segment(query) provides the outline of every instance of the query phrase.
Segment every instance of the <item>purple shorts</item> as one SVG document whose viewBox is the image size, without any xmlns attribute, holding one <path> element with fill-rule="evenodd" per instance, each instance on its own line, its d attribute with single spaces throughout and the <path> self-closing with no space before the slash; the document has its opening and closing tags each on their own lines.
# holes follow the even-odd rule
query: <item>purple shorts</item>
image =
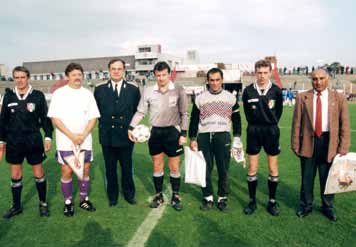
<svg viewBox="0 0 356 247">
<path fill-rule="evenodd" d="M 74 152 L 72 151 L 61 151 L 57 150 L 55 156 L 56 160 L 61 164 L 64 165 L 68 165 L 64 158 L 68 156 L 74 155 Z M 81 150 L 81 152 L 84 152 L 84 163 L 89 163 L 93 161 L 93 155 L 91 150 Z"/>
</svg>

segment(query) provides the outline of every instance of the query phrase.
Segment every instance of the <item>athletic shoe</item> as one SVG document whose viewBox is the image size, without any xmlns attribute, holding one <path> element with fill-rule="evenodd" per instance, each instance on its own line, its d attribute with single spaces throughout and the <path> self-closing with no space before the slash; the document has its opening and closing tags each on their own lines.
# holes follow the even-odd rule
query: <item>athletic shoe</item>
<svg viewBox="0 0 356 247">
<path fill-rule="evenodd" d="M 68 217 L 70 217 L 74 215 L 74 205 L 70 200 L 66 200 L 65 204 L 64 205 L 64 215 Z"/>
<path fill-rule="evenodd" d="M 81 202 L 79 206 L 80 206 L 80 208 L 90 212 L 92 212 L 96 211 L 96 209 L 93 205 L 89 200 L 88 198 L 85 198 L 85 200 Z"/>
<path fill-rule="evenodd" d="M 273 202 L 269 201 L 266 208 L 269 213 L 273 216 L 278 216 L 279 214 L 278 204 L 277 202 Z"/>
<path fill-rule="evenodd" d="M 13 217 L 14 216 L 18 215 L 22 213 L 22 207 L 17 208 L 17 207 L 12 206 L 3 216 L 4 219 L 9 219 Z"/>
<path fill-rule="evenodd" d="M 225 212 L 228 208 L 227 207 L 227 199 L 222 199 L 218 201 L 217 206 L 218 209 L 223 212 L 224 210 Z"/>
<path fill-rule="evenodd" d="M 164 201 L 162 193 L 159 193 L 158 195 L 157 193 L 150 204 L 150 208 L 157 208 L 162 204 L 163 204 Z"/>
<path fill-rule="evenodd" d="M 256 202 L 254 201 L 250 201 L 247 207 L 244 208 L 244 212 L 246 215 L 250 215 L 254 213 L 257 207 Z"/>
<path fill-rule="evenodd" d="M 209 201 L 204 198 L 202 201 L 202 203 L 200 207 L 201 210 L 206 211 L 211 210 L 213 207 L 213 201 Z"/>
<path fill-rule="evenodd" d="M 39 205 L 39 213 L 41 217 L 48 217 L 50 216 L 48 204 L 43 202 L 40 202 Z"/>
<path fill-rule="evenodd" d="M 172 196 L 171 203 L 172 207 L 177 211 L 181 211 L 182 210 L 182 206 L 180 198 L 178 193 L 174 193 Z"/>
</svg>

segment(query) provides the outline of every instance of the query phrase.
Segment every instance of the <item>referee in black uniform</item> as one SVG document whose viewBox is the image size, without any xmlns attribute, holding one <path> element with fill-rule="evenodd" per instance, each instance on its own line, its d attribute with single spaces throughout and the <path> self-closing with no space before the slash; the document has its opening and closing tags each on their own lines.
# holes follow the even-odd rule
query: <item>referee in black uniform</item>
<svg viewBox="0 0 356 247">
<path fill-rule="evenodd" d="M 121 184 L 125 200 L 131 204 L 135 204 L 135 188 L 133 174 L 132 156 L 134 143 L 128 139 L 128 127 L 132 117 L 136 111 L 140 98 L 140 94 L 138 86 L 123 79 L 125 74 L 125 62 L 120 59 L 114 59 L 109 62 L 108 67 L 110 75 L 110 80 L 96 86 L 94 94 L 101 116 L 99 119 L 99 139 L 101 144 L 105 162 L 106 178 L 106 186 L 109 202 L 109 206 L 116 206 L 118 199 L 118 186 L 117 163 L 119 160 L 121 167 Z"/>
<path fill-rule="evenodd" d="M 42 164 L 46 157 L 45 152 L 49 151 L 51 147 L 51 141 L 53 129 L 51 122 L 47 116 L 47 105 L 44 94 L 38 90 L 34 90 L 29 83 L 30 74 L 29 70 L 24 67 L 18 66 L 13 69 L 13 76 L 15 83 L 15 88 L 12 90 L 7 90 L 4 96 L 2 109 L 0 117 L 0 161 L 5 151 L 6 155 L 6 160 L 11 166 L 11 185 L 13 200 L 13 205 L 3 217 L 7 219 L 22 213 L 21 197 L 21 193 L 23 185 L 22 174 L 22 164 L 25 158 L 32 167 L 32 169 L 40 202 L 39 207 L 40 216 L 49 216 L 48 205 L 46 199 L 46 180 Z M 44 129 L 45 135 L 45 141 L 43 144 L 40 128 Z"/>
<path fill-rule="evenodd" d="M 270 63 L 266 60 L 260 60 L 255 63 L 255 67 L 256 81 L 250 85 L 246 87 L 243 93 L 243 103 L 246 119 L 248 123 L 247 132 L 247 147 L 246 152 L 249 156 L 249 168 L 247 178 L 250 200 L 249 204 L 244 210 L 245 214 L 252 214 L 256 208 L 256 199 L 257 177 L 259 154 L 262 146 L 267 155 L 269 174 L 268 178 L 269 200 L 267 206 L 267 210 L 271 215 L 276 216 L 279 214 L 278 205 L 276 201 L 276 192 L 279 178 L 278 175 L 278 155 L 280 152 L 279 140 L 280 134 L 278 124 L 282 114 L 283 106 L 283 99 L 281 89 L 270 81 L 272 68 Z"/>
</svg>

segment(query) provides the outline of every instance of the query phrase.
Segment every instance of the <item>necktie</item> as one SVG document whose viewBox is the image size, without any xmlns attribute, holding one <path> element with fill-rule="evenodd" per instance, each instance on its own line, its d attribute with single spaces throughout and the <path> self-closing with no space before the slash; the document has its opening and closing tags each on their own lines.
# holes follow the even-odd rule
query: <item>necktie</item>
<svg viewBox="0 0 356 247">
<path fill-rule="evenodd" d="M 315 134 L 318 136 L 316 137 L 320 137 L 322 133 L 322 110 L 321 97 L 320 99 L 321 93 L 319 92 L 317 93 L 316 108 L 316 113 L 315 130 Z"/>
<path fill-rule="evenodd" d="M 118 97 L 118 83 L 115 83 L 115 87 L 114 92 L 115 96 Z"/>
</svg>

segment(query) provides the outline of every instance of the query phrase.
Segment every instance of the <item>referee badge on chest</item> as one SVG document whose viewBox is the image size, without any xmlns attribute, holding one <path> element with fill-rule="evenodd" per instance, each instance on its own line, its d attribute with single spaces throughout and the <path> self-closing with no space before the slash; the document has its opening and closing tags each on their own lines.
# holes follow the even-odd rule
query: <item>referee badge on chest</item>
<svg viewBox="0 0 356 247">
<path fill-rule="evenodd" d="M 275 106 L 275 100 L 270 99 L 269 101 L 268 99 L 268 105 L 269 109 L 273 109 Z"/>
<path fill-rule="evenodd" d="M 35 103 L 27 103 L 27 109 L 30 113 L 31 112 L 35 111 Z"/>
</svg>

